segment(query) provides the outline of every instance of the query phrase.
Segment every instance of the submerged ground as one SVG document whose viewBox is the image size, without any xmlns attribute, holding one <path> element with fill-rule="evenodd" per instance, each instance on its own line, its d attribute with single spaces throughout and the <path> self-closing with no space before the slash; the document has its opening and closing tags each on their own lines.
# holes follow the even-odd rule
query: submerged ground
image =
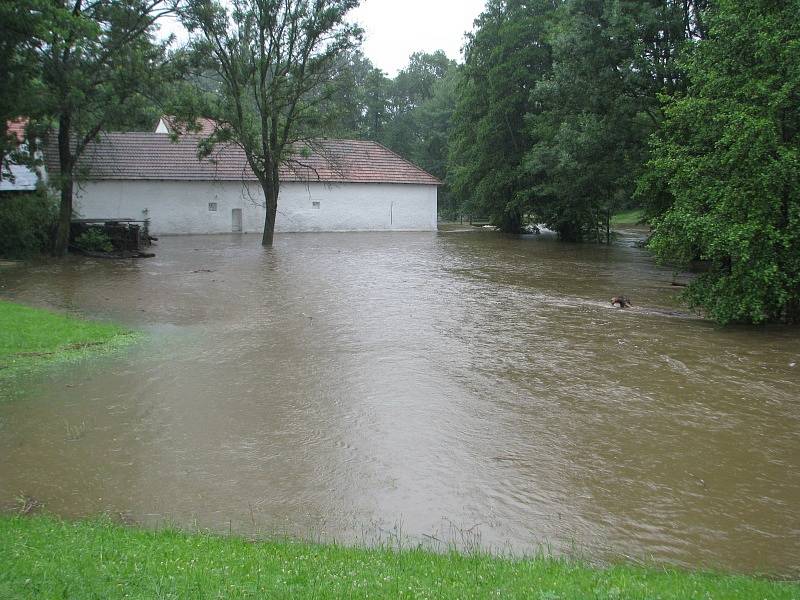
<svg viewBox="0 0 800 600">
<path fill-rule="evenodd" d="M 54 367 L 1 385 L 0 432 L 0 504 L 13 506 L 20 494 L 35 497 L 53 512 L 70 518 L 106 512 L 147 526 L 168 523 L 250 535 L 286 534 L 369 543 L 401 538 L 441 548 L 450 545 L 526 552 L 542 547 L 609 560 L 629 559 L 795 577 L 800 564 L 799 499 L 800 340 L 795 329 L 719 329 L 680 310 L 670 271 L 658 268 L 629 239 L 612 248 L 559 244 L 550 239 L 483 232 L 431 234 L 319 234 L 279 236 L 275 248 L 263 250 L 254 236 L 163 237 L 155 259 L 135 262 L 80 259 L 3 268 L 1 297 L 116 322 L 148 333 L 145 340 L 125 352 Z M 607 299 L 621 292 L 633 298 L 635 310 L 612 310 Z"/>
<path fill-rule="evenodd" d="M 98 351 L 119 345 L 134 335 L 130 332 L 113 324 L 88 321 L 0 300 L 0 378 L 8 379 L 37 368 L 43 368 L 51 363 L 74 359 L 87 351 Z"/>
</svg>

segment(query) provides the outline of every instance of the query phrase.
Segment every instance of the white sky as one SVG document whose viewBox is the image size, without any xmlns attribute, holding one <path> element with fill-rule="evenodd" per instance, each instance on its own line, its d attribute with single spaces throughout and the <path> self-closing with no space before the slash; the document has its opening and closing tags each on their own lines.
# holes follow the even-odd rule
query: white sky
<svg viewBox="0 0 800 600">
<path fill-rule="evenodd" d="M 362 0 L 361 5 L 350 14 L 351 20 L 356 21 L 364 30 L 363 52 L 378 67 L 394 77 L 398 71 L 407 65 L 409 56 L 416 51 L 430 52 L 441 49 L 451 58 L 462 62 L 461 49 L 464 44 L 464 34 L 473 29 L 473 22 L 485 7 L 485 0 Z"/>
<path fill-rule="evenodd" d="M 411 53 L 418 51 L 431 52 L 441 49 L 451 58 L 462 62 L 461 49 L 464 44 L 464 34 L 473 29 L 473 22 L 482 11 L 486 0 L 362 0 L 361 5 L 349 14 L 349 20 L 357 22 L 364 30 L 363 52 L 374 64 L 392 77 L 407 64 Z M 161 30 L 164 35 L 175 33 L 179 41 L 186 41 L 186 32 L 175 20 L 161 20 Z"/>
</svg>

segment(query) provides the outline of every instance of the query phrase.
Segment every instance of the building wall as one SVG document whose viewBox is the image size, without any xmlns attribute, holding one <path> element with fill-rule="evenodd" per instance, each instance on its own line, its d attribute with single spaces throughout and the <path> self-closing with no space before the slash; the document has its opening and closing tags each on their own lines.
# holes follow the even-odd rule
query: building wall
<svg viewBox="0 0 800 600">
<path fill-rule="evenodd" d="M 81 218 L 111 218 L 150 219 L 152 234 L 186 234 L 229 233 L 234 230 L 234 209 L 241 210 L 243 231 L 255 233 L 263 231 L 264 220 L 263 195 L 258 184 L 245 185 L 240 182 L 114 181 L 83 182 L 76 191 L 76 210 Z M 275 231 L 286 232 L 330 231 L 421 231 L 436 230 L 437 216 L 437 187 L 430 185 L 393 184 L 359 184 L 283 183 L 279 197 Z"/>
</svg>

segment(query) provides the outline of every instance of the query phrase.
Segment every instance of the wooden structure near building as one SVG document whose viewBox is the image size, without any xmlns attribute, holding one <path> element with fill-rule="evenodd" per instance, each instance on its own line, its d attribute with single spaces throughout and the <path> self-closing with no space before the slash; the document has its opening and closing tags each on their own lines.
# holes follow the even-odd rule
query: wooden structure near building
<svg viewBox="0 0 800 600">
<path fill-rule="evenodd" d="M 75 219 L 71 221 L 70 236 L 70 249 L 85 255 L 104 258 L 148 258 L 156 255 L 146 251 L 156 239 L 149 235 L 149 220 L 117 219 Z M 92 229 L 101 230 L 109 239 L 113 247 L 113 252 L 92 251 L 81 248 L 74 244 L 75 240 Z"/>
</svg>

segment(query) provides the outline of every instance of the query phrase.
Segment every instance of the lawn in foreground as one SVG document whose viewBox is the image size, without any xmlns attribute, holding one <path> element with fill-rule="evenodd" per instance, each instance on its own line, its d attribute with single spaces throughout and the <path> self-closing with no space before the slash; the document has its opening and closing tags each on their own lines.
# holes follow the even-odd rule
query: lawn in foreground
<svg viewBox="0 0 800 600">
<path fill-rule="evenodd" d="M 363 549 L 288 541 L 250 542 L 244 539 L 167 531 L 149 531 L 118 526 L 104 520 L 65 522 L 48 516 L 28 517 L 0 517 L 0 598 L 430 598 L 623 599 L 736 599 L 787 599 L 800 597 L 800 586 L 752 578 L 625 566 L 598 569 L 576 562 L 546 558 L 511 560 L 483 555 L 437 554 L 419 550 Z"/>
<path fill-rule="evenodd" d="M 0 379 L 22 369 L 80 354 L 88 349 L 98 349 L 130 337 L 131 333 L 116 325 L 83 320 L 40 309 L 23 306 L 15 303 L 0 300 Z"/>
</svg>

